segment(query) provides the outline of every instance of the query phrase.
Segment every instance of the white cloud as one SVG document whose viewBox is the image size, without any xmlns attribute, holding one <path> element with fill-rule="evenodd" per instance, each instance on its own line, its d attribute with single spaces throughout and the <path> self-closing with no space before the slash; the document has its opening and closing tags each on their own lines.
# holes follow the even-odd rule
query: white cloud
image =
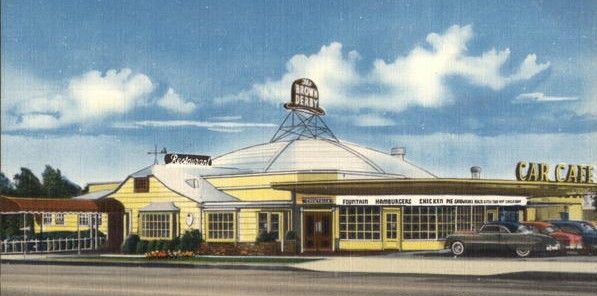
<svg viewBox="0 0 597 296">
<path fill-rule="evenodd" d="M 19 73 L 21 78 L 9 78 L 24 83 L 16 86 L 10 86 L 10 90 L 3 94 L 3 98 L 7 98 L 8 102 L 3 105 L 3 116 L 7 115 L 10 119 L 2 122 L 7 130 L 22 129 L 49 129 L 61 127 L 66 125 L 99 120 L 115 114 L 124 114 L 136 107 L 146 105 L 148 95 L 153 91 L 154 86 L 149 78 L 143 74 L 135 74 L 129 69 L 110 70 L 103 74 L 97 71 L 90 71 L 79 77 L 75 77 L 69 80 L 66 87 L 60 88 L 45 82 L 34 83 L 32 90 L 28 88 L 26 82 L 30 80 L 40 81 L 34 78 L 27 77 Z"/>
<path fill-rule="evenodd" d="M 579 99 L 576 97 L 552 96 L 547 96 L 544 94 L 539 92 L 536 92 L 532 93 L 526 93 L 518 95 L 515 99 L 515 102 L 550 102 L 571 101 L 576 101 Z"/>
<path fill-rule="evenodd" d="M 405 56 L 399 56 L 393 61 L 388 63 L 379 59 L 374 62 L 372 70 L 364 75 L 359 74 L 355 66 L 360 57 L 356 51 L 351 51 L 345 56 L 342 51 L 342 44 L 335 42 L 323 47 L 318 53 L 308 56 L 302 54 L 296 55 L 289 60 L 286 66 L 287 71 L 279 80 L 269 80 L 264 83 L 256 84 L 250 89 L 235 95 L 219 98 L 223 100 L 248 100 L 255 97 L 267 102 L 276 103 L 288 100 L 291 83 L 296 79 L 304 77 L 311 78 L 318 85 L 322 106 L 338 107 L 355 110 L 366 108 L 381 111 L 400 111 L 410 106 L 438 107 L 452 101 L 451 90 L 445 79 L 452 76 L 462 77 L 474 85 L 499 90 L 510 84 L 528 79 L 550 67 L 550 62 L 538 64 L 536 54 L 529 54 L 514 73 L 504 76 L 502 68 L 509 58 L 510 49 L 499 50 L 492 49 L 478 56 L 468 55 L 467 44 L 473 37 L 472 26 L 454 26 L 449 28 L 443 35 L 432 33 L 427 36 L 426 40 L 431 49 L 418 46 L 413 49 Z M 365 86 L 376 86 L 384 91 L 372 92 L 362 91 Z"/>
<path fill-rule="evenodd" d="M 354 124 L 354 125 L 359 126 L 365 127 L 380 126 L 388 126 L 395 125 L 395 122 L 393 120 L 389 119 L 377 114 L 364 114 L 360 115 L 352 116 L 350 118 Z"/>
<path fill-rule="evenodd" d="M 209 130 L 221 132 L 240 132 L 244 130 L 244 128 L 263 127 L 277 127 L 277 125 L 268 123 L 253 123 L 231 122 L 210 122 L 200 121 L 178 120 L 173 120 L 169 121 L 139 121 L 134 123 L 139 126 L 162 127 L 181 127 L 186 126 L 202 128 L 206 128 Z"/>
<path fill-rule="evenodd" d="M 231 121 L 238 120 L 242 119 L 242 116 L 238 116 L 240 115 L 236 116 L 221 116 L 211 117 L 212 120 L 225 121 Z"/>
<path fill-rule="evenodd" d="M 187 114 L 193 112 L 197 107 L 195 103 L 186 101 L 180 97 L 181 96 L 171 88 L 169 88 L 165 95 L 155 102 L 160 106 L 166 109 L 174 112 Z"/>
</svg>

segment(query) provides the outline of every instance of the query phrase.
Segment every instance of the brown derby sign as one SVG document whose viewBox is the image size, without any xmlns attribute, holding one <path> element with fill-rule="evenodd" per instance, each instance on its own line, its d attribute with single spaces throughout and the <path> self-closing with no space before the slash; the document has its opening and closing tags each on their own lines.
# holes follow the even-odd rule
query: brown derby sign
<svg viewBox="0 0 597 296">
<path fill-rule="evenodd" d="M 164 158 L 166 164 L 177 164 L 196 165 L 211 166 L 212 163 L 211 156 L 200 155 L 178 154 L 166 154 Z"/>
<path fill-rule="evenodd" d="M 293 82 L 291 90 L 291 102 L 284 105 L 285 109 L 291 109 L 295 110 L 297 109 L 307 111 L 319 115 L 324 115 L 325 111 L 319 107 L 319 93 L 317 88 L 314 82 L 307 78 L 301 78 L 303 79 L 298 79 Z"/>
</svg>

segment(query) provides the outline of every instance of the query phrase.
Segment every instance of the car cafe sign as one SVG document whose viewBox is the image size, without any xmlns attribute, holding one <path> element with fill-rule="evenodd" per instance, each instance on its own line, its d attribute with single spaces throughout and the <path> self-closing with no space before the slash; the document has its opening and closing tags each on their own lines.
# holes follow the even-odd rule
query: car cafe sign
<svg viewBox="0 0 597 296">
<path fill-rule="evenodd" d="M 319 107 L 319 92 L 315 83 L 311 80 L 307 78 L 301 78 L 303 79 L 298 79 L 293 82 L 291 90 L 291 102 L 285 104 L 284 107 L 287 109 L 308 111 L 309 112 L 317 115 L 321 115 L 325 114 L 325 111 Z"/>
<path fill-rule="evenodd" d="M 165 164 L 177 164 L 194 165 L 211 166 L 212 163 L 211 156 L 200 155 L 178 154 L 165 154 Z"/>
<path fill-rule="evenodd" d="M 594 167 L 589 165 L 557 164 L 552 170 L 548 164 L 542 163 L 535 163 L 531 162 L 529 163 L 521 161 L 517 164 L 515 173 L 516 175 L 516 179 L 520 181 L 554 182 L 581 183 L 594 183 Z"/>
</svg>

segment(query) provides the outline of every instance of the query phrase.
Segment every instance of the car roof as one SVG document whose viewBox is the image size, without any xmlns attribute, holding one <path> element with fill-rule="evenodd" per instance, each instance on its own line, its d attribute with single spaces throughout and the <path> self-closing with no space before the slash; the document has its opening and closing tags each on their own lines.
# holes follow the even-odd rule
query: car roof
<svg viewBox="0 0 597 296">
<path fill-rule="evenodd" d="M 521 224 L 526 225 L 538 226 L 543 227 L 547 227 L 552 226 L 554 225 L 550 223 L 545 221 L 526 221 L 521 223 Z"/>
<path fill-rule="evenodd" d="M 485 224 L 488 225 L 500 225 L 504 226 L 510 230 L 510 232 L 516 232 L 521 225 L 520 223 L 516 222 L 512 222 L 496 221 L 492 221 L 494 222 L 489 222 Z"/>
</svg>

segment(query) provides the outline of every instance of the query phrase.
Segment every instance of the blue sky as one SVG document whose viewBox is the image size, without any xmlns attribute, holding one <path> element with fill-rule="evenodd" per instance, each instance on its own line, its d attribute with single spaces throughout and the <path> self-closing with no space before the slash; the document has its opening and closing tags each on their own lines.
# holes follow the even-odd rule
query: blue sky
<svg viewBox="0 0 597 296">
<path fill-rule="evenodd" d="M 597 6 L 595 1 L 350 1 L 344 2 L 302 1 L 2 1 L 2 155 L 2 171 L 11 176 L 23 165 L 39 174 L 46 163 L 59 168 L 72 180 L 82 185 L 88 182 L 119 180 L 154 161 L 147 153 L 155 144 L 174 152 L 216 155 L 269 140 L 287 112 L 281 105 L 289 99 L 291 81 L 307 76 L 317 83 L 327 114 L 324 119 L 340 139 L 385 151 L 395 146 L 407 146 L 407 158 L 442 177 L 468 177 L 470 165 L 483 166 L 483 177 L 513 179 L 515 163 L 521 160 L 552 163 L 597 164 Z"/>
</svg>

